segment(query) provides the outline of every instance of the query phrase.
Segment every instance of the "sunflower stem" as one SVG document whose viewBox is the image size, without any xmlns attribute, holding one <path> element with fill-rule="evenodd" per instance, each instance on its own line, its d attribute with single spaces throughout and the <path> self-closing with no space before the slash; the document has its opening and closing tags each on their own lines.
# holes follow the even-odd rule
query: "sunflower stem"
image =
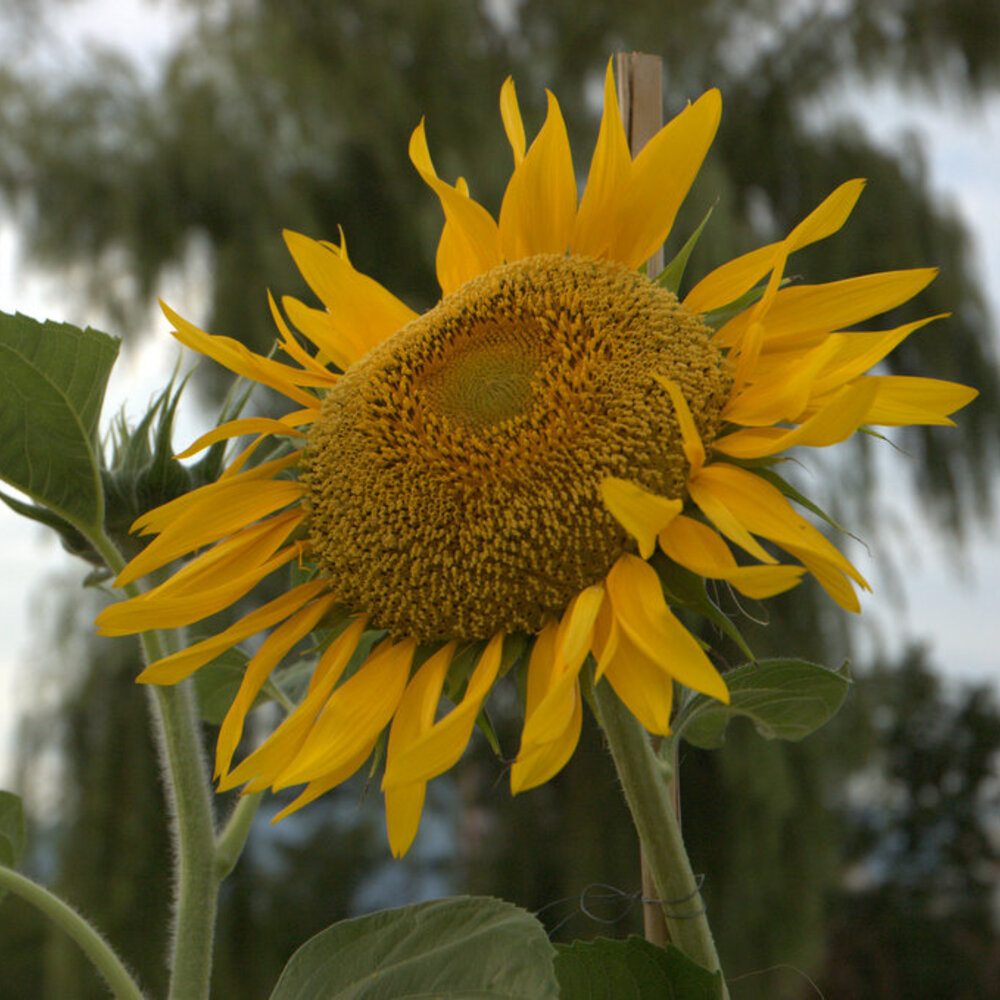
<svg viewBox="0 0 1000 1000">
<path fill-rule="evenodd" d="M 92 925 L 65 902 L 49 890 L 11 869 L 0 865 L 0 889 L 7 890 L 17 895 L 40 911 L 78 944 L 104 979 L 116 1000 L 145 1000 L 145 996 L 110 945 Z"/>
<path fill-rule="evenodd" d="M 219 885 L 224 874 L 219 874 L 210 775 L 203 747 L 197 703 L 190 680 L 170 687 L 149 686 L 151 710 L 162 767 L 175 851 L 175 904 L 173 913 L 171 971 L 168 1000 L 208 1000 Z M 112 541 L 101 531 L 91 539 L 111 570 L 119 573 L 125 562 Z M 147 666 L 164 655 L 164 645 L 159 632 L 149 631 L 141 634 L 141 645 Z M 140 592 L 133 583 L 122 588 L 129 598 Z"/>
<path fill-rule="evenodd" d="M 712 972 L 720 970 L 720 964 L 699 887 L 684 846 L 679 822 L 671 800 L 670 782 L 663 763 L 652 750 L 646 731 L 624 706 L 606 682 L 594 685 L 594 697 L 599 721 L 605 735 L 662 907 L 671 942 L 695 962 Z M 723 1000 L 729 996 L 723 983 Z"/>
</svg>

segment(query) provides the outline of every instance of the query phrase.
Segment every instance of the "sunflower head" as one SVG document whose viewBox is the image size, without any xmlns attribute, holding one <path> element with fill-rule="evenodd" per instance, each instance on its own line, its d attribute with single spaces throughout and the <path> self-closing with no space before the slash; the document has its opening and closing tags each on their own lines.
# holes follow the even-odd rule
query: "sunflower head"
<svg viewBox="0 0 1000 1000">
<path fill-rule="evenodd" d="M 629 479 L 670 498 L 682 498 L 688 468 L 676 416 L 650 372 L 660 372 L 684 386 L 700 432 L 714 436 L 730 380 L 707 328 L 668 292 L 617 262 L 543 254 L 498 266 L 466 283 L 351 367 L 329 392 L 308 434 L 302 472 L 312 551 L 346 603 L 367 610 L 372 624 L 423 642 L 489 638 L 497 632 L 537 632 L 583 589 L 602 580 L 619 556 L 636 545 L 603 503 L 598 487 L 608 476 Z"/>
<path fill-rule="evenodd" d="M 472 198 L 465 180 L 449 183 L 436 175 L 421 122 L 410 141 L 410 159 L 440 201 L 445 219 L 436 256 L 441 302 L 420 316 L 351 264 L 345 246 L 286 233 L 289 249 L 323 308 L 283 299 L 295 335 L 272 299 L 284 361 L 257 356 L 232 339 L 206 334 L 167 309 L 180 341 L 288 397 L 294 405 L 281 419 L 243 416 L 196 440 L 188 454 L 238 436 L 253 436 L 217 479 L 139 517 L 133 529 L 154 537 L 119 576 L 120 586 L 196 552 L 156 588 L 104 610 L 98 620 L 105 635 L 187 625 L 229 608 L 269 575 L 296 562 L 299 582 L 221 630 L 147 667 L 139 680 L 163 685 L 180 681 L 244 639 L 265 632 L 220 731 L 215 765 L 221 788 L 303 787 L 287 814 L 357 772 L 388 729 L 384 787 L 391 849 L 402 854 L 416 834 L 427 782 L 459 760 L 491 687 L 525 649 L 524 726 L 510 781 L 515 792 L 540 784 L 560 770 L 575 749 L 582 719 L 581 670 L 609 686 L 650 732 L 669 733 L 675 683 L 726 701 L 727 686 L 699 642 L 677 618 L 656 568 L 672 564 L 760 599 L 790 589 L 808 572 L 843 608 L 858 610 L 859 572 L 793 505 L 768 464 L 792 446 L 825 447 L 867 425 L 942 424 L 975 393 L 948 382 L 867 374 L 892 348 L 926 321 L 869 332 L 856 326 L 914 296 L 934 275 L 927 269 L 866 275 L 824 285 L 784 285 L 789 255 L 836 232 L 855 205 L 863 182 L 845 182 L 783 239 L 717 267 L 680 299 L 641 270 L 666 237 L 719 124 L 720 96 L 712 90 L 683 110 L 632 158 L 625 140 L 609 63 L 602 123 L 582 198 L 558 103 L 552 95 L 543 129 L 528 147 L 512 82 L 501 89 L 501 114 L 515 164 L 497 220 Z M 273 733 L 233 767 L 247 713 L 268 677 L 315 630 L 321 640 L 307 693 Z M 250 461 L 260 446 L 272 449 L 266 461 Z M 439 714 L 445 690 L 453 707 Z"/>
</svg>

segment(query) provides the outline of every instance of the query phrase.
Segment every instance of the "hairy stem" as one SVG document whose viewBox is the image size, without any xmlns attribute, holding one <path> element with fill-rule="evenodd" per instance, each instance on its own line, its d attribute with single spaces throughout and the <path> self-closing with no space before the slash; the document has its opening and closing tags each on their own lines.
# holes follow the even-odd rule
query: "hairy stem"
<svg viewBox="0 0 1000 1000">
<path fill-rule="evenodd" d="M 640 839 L 645 859 L 658 891 L 671 941 L 696 963 L 713 972 L 721 968 L 699 888 L 683 843 L 679 822 L 671 800 L 669 776 L 663 763 L 652 750 L 647 733 L 616 696 L 608 683 L 596 684 L 593 693 L 599 718 Z M 723 998 L 728 996 L 723 986 Z"/>
<path fill-rule="evenodd" d="M 164 776 L 167 801 L 172 820 L 176 865 L 169 1000 L 207 1000 L 209 993 L 218 888 L 221 877 L 217 874 L 215 832 L 210 776 L 202 744 L 196 700 L 190 681 L 168 687 L 150 686 L 150 702 Z M 104 535 L 92 539 L 112 571 L 119 572 L 125 563 L 112 542 Z M 165 655 L 160 635 L 155 631 L 141 634 L 141 645 L 147 665 Z M 134 584 L 123 588 L 129 597 L 139 593 Z"/>
<path fill-rule="evenodd" d="M 0 865 L 0 888 L 14 893 L 39 910 L 78 944 L 107 983 L 116 1000 L 145 1000 L 145 996 L 111 947 L 94 927 L 66 903 L 47 889 L 11 869 Z"/>
</svg>

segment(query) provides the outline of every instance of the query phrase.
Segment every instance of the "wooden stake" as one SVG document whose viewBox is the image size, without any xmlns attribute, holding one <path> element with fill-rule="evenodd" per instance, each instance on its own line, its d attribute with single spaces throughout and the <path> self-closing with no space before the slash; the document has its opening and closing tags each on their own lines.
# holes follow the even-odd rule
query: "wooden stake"
<svg viewBox="0 0 1000 1000">
<path fill-rule="evenodd" d="M 615 62 L 619 104 L 633 160 L 649 140 L 663 126 L 662 57 L 634 52 L 616 54 Z M 661 247 L 649 260 L 647 274 L 655 278 L 663 269 L 663 251 Z"/>
<path fill-rule="evenodd" d="M 662 60 L 659 56 L 633 52 L 616 54 L 615 65 L 619 104 L 631 153 L 633 159 L 663 125 Z M 644 849 L 640 843 L 641 880 L 643 901 L 644 934 L 648 941 L 662 946 L 668 943 L 669 935 L 661 904 L 657 902 L 660 892 L 649 869 Z M 662 271 L 664 264 L 663 250 L 661 246 L 647 261 L 647 274 L 654 278 Z M 673 800 L 677 806 L 677 790 L 675 782 L 672 789 Z"/>
</svg>

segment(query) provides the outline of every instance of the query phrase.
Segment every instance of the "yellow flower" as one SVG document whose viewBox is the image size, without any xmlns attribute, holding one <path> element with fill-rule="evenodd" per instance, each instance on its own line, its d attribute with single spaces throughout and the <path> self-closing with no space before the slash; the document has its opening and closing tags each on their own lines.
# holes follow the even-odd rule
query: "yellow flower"
<svg viewBox="0 0 1000 1000">
<path fill-rule="evenodd" d="M 728 688 L 703 649 L 669 609 L 653 555 L 759 599 L 790 589 L 808 570 L 843 608 L 859 610 L 854 585 L 868 586 L 855 568 L 759 471 L 761 462 L 796 445 L 823 447 L 843 440 L 865 425 L 942 424 L 976 393 L 949 382 L 866 374 L 923 321 L 885 332 L 841 331 L 909 300 L 934 277 L 933 269 L 878 273 L 823 285 L 781 285 L 788 255 L 839 230 L 861 193 L 862 181 L 844 183 L 785 238 L 725 264 L 703 278 L 682 301 L 638 270 L 664 241 L 714 136 L 722 110 L 718 91 L 709 91 L 665 126 L 633 160 L 628 151 L 609 64 L 603 118 L 582 200 L 558 103 L 550 94 L 546 122 L 528 149 L 512 81 L 504 85 L 499 106 L 515 163 L 497 221 L 473 199 L 463 178 L 450 185 L 435 173 L 421 123 L 412 135 L 409 158 L 440 200 L 445 220 L 436 256 L 443 299 L 421 316 L 352 266 L 345 247 L 287 232 L 287 246 L 324 309 L 285 297 L 284 311 L 311 347 L 304 348 L 270 300 L 286 361 L 263 358 L 229 338 L 207 335 L 167 309 L 181 343 L 290 398 L 296 408 L 280 419 L 238 418 L 201 437 L 185 455 L 238 435 L 257 435 L 217 480 L 140 517 L 134 529 L 154 537 L 116 580 L 121 586 L 195 552 L 200 553 L 153 590 L 102 611 L 97 623 L 108 636 L 186 625 L 232 606 L 267 575 L 294 561 L 310 572 L 305 580 L 218 633 L 148 666 L 141 682 L 178 683 L 230 647 L 268 629 L 219 732 L 215 771 L 222 788 L 305 787 L 283 815 L 324 793 L 361 768 L 389 726 L 383 783 L 391 848 L 401 855 L 416 835 L 427 782 L 457 762 L 504 660 L 508 636 L 529 636 L 524 728 L 510 783 L 515 792 L 543 783 L 561 769 L 576 748 L 582 715 L 579 673 L 591 654 L 597 683 L 606 683 L 651 733 L 669 732 L 673 681 L 725 701 Z M 324 648 L 304 699 L 258 749 L 232 767 L 248 711 L 272 670 L 337 607 L 349 609 L 348 624 Z M 366 628 L 387 633 L 354 671 L 347 670 Z M 257 445 L 278 438 L 288 452 L 254 467 L 246 463 Z M 709 320 L 763 283 L 754 302 L 714 329 Z M 460 693 L 451 711 L 436 717 L 450 673 Z M 472 644 L 480 655 L 454 677 L 453 659 Z"/>
</svg>

